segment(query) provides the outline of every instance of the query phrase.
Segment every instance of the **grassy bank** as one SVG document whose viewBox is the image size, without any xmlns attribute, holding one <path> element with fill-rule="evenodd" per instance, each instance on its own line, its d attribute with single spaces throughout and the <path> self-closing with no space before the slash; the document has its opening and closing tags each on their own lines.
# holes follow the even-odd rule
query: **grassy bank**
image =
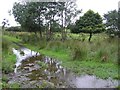
<svg viewBox="0 0 120 90">
<path fill-rule="evenodd" d="M 19 85 L 15 83 L 13 84 L 8 84 L 9 76 L 10 74 L 14 72 L 14 69 L 16 61 L 16 56 L 13 54 L 12 49 L 14 47 L 19 47 L 12 43 L 12 40 L 9 40 L 9 37 L 5 36 L 3 36 L 2 39 L 2 65 L 1 63 L 2 66 L 0 66 L 1 67 L 2 67 L 2 84 L 2 88 L 18 88 L 19 86 Z M 11 37 L 14 41 L 18 42 L 16 39 Z"/>
<path fill-rule="evenodd" d="M 19 37 L 16 38 L 17 34 L 15 37 L 6 35 L 5 37 L 7 37 L 10 41 L 14 41 L 19 42 L 21 38 L 23 42 L 23 43 L 26 47 L 31 49 L 32 50 L 37 51 L 48 56 L 55 58 L 61 61 L 63 66 L 70 69 L 77 74 L 86 74 L 93 75 L 93 74 L 101 78 L 103 78 L 105 79 L 110 77 L 115 79 L 119 79 L 118 74 L 118 69 L 117 58 L 118 49 L 117 47 L 118 43 L 116 38 L 111 39 L 107 37 L 105 36 L 107 35 L 99 35 L 99 37 L 96 36 L 92 38 L 95 39 L 90 43 L 87 41 L 81 42 L 83 41 L 77 40 L 73 40 L 73 39 L 65 41 L 64 43 L 60 41 L 49 41 L 51 42 L 40 41 L 38 38 L 37 41 L 33 40 L 33 37 L 31 36 L 28 38 L 26 39 L 29 39 L 28 42 L 24 42 L 24 41 L 21 36 L 20 39 L 18 39 Z M 29 40 L 32 39 L 32 42 Z M 75 35 L 74 36 L 75 38 Z"/>
</svg>

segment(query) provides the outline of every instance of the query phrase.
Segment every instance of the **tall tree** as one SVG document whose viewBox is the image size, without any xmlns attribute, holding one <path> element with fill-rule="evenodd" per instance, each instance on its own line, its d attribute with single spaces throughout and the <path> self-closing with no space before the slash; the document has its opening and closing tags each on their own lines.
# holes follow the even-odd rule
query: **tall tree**
<svg viewBox="0 0 120 90">
<path fill-rule="evenodd" d="M 46 2 L 46 8 L 47 10 L 44 14 L 46 21 L 46 25 L 48 26 L 47 33 L 47 40 L 50 40 L 52 37 L 52 31 L 53 31 L 55 26 L 54 26 L 57 21 L 57 18 L 56 17 L 58 12 L 59 12 L 57 7 L 58 3 L 56 2 Z"/>
<path fill-rule="evenodd" d="M 61 32 L 62 36 L 63 41 L 66 37 L 66 33 L 67 29 L 66 31 L 68 25 L 72 23 L 74 20 L 75 22 L 74 18 L 75 20 L 75 16 L 76 18 L 78 14 L 79 15 L 81 12 L 81 10 L 77 10 L 76 0 L 66 0 L 66 2 L 59 2 L 59 6 L 58 4 L 59 10 L 59 14 L 57 15 L 61 16 L 61 20 L 60 18 L 61 22 L 62 29 L 61 30 L 62 34 Z"/>
<path fill-rule="evenodd" d="M 89 33 L 90 35 L 88 40 L 90 41 L 92 37 L 93 33 L 99 33 L 103 31 L 104 29 L 105 31 L 104 25 L 103 25 L 101 16 L 97 13 L 93 12 L 95 11 L 89 10 L 84 14 L 84 15 L 79 18 L 80 19 L 76 21 L 76 25 L 75 29 L 77 33 L 83 32 L 84 33 Z"/>
<path fill-rule="evenodd" d="M 23 28 L 28 31 L 32 31 L 36 33 L 38 30 L 40 33 L 40 37 L 42 37 L 42 29 L 44 25 L 46 28 L 47 35 L 46 33 L 47 39 L 51 39 L 52 33 L 52 31 L 56 31 L 55 28 L 61 30 L 62 39 L 63 41 L 65 38 L 65 29 L 67 26 L 67 25 L 71 23 L 73 18 L 75 18 L 79 12 L 80 11 L 77 11 L 75 2 L 73 1 L 75 0 L 71 0 L 69 1 L 67 0 L 67 2 L 29 2 L 19 3 L 15 3 L 13 7 L 13 14 L 15 18 L 16 21 L 20 23 Z M 56 24 L 57 26 L 57 27 L 55 26 Z M 61 29 L 60 28 L 61 26 Z"/>
<path fill-rule="evenodd" d="M 15 3 L 12 10 L 13 11 L 13 15 L 14 15 L 16 21 L 19 22 L 24 29 L 30 32 L 35 32 L 35 34 L 38 30 L 40 32 L 40 36 L 42 39 L 42 31 L 43 23 L 44 15 L 43 15 L 46 10 L 44 6 L 44 2 L 27 2 L 25 3 Z"/>
</svg>

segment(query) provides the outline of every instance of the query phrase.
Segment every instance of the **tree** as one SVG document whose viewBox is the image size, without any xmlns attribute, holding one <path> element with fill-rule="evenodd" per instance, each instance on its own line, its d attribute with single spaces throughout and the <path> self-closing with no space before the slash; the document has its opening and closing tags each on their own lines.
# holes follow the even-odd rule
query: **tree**
<svg viewBox="0 0 120 90">
<path fill-rule="evenodd" d="M 13 14 L 15 18 L 15 20 L 21 24 L 21 28 L 22 27 L 27 31 L 31 32 L 35 32 L 35 34 L 38 30 L 40 32 L 40 36 L 42 39 L 42 31 L 43 25 L 44 15 L 43 15 L 46 10 L 44 6 L 44 2 L 28 2 L 24 3 L 20 4 L 22 3 L 15 3 L 12 10 L 13 12 Z"/>
<path fill-rule="evenodd" d="M 39 31 L 40 33 L 40 37 L 42 37 L 43 27 L 46 27 L 46 34 L 47 40 L 50 40 L 52 36 L 52 32 L 55 31 L 56 31 L 60 30 L 62 35 L 62 40 L 66 39 L 65 38 L 65 33 L 66 35 L 65 29 L 67 26 L 67 25 L 71 23 L 71 20 L 75 18 L 79 12 L 80 11 L 77 11 L 75 2 L 72 2 L 75 0 L 69 0 L 71 1 L 63 2 L 28 2 L 24 1 L 24 3 L 15 3 L 12 10 L 16 21 L 19 22 L 24 29 L 30 32 L 35 32 L 35 33 Z M 59 30 L 54 30 L 57 29 Z"/>
<path fill-rule="evenodd" d="M 58 7 L 59 9 L 58 16 L 62 17 L 60 18 L 61 24 L 61 28 L 62 40 L 65 40 L 66 38 L 66 31 L 68 30 L 66 30 L 68 26 L 72 23 L 73 23 L 73 22 L 75 18 L 76 16 L 77 18 L 77 14 L 78 16 L 81 12 L 81 10 L 77 10 L 76 0 L 66 0 L 66 2 L 59 2 Z"/>
<path fill-rule="evenodd" d="M 57 24 L 58 19 L 56 18 L 57 14 L 59 11 L 57 7 L 58 3 L 56 2 L 46 2 L 46 9 L 47 9 L 45 13 L 44 14 L 46 21 L 46 26 L 48 27 L 46 31 L 47 39 L 48 40 L 50 40 L 52 37 L 52 33 L 55 29 L 56 26 L 53 25 Z"/>
<path fill-rule="evenodd" d="M 88 10 L 84 15 L 79 18 L 80 19 L 75 22 L 76 24 L 76 29 L 75 27 L 76 33 L 84 32 L 82 33 L 89 33 L 90 35 L 88 41 L 90 41 L 92 37 L 93 34 L 95 33 L 99 33 L 105 30 L 104 25 L 103 25 L 101 16 L 97 13 L 93 12 L 95 11 L 89 10 Z"/>
<path fill-rule="evenodd" d="M 104 17 L 106 21 L 105 24 L 107 29 L 107 33 L 110 34 L 116 34 L 114 33 L 118 32 L 118 12 L 115 10 L 111 11 L 108 11 L 108 13 L 104 14 Z"/>
</svg>

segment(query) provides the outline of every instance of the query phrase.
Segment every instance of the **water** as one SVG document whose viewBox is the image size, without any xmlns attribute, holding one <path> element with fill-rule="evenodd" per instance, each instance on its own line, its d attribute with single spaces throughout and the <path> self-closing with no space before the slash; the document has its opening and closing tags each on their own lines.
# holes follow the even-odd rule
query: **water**
<svg viewBox="0 0 120 90">
<path fill-rule="evenodd" d="M 17 50 L 13 48 L 13 52 L 16 56 L 17 58 L 16 67 L 14 71 L 15 75 L 13 77 L 9 82 L 10 83 L 16 82 L 21 84 L 21 88 L 40 88 L 44 86 L 45 87 L 49 87 L 66 88 L 70 87 L 75 88 L 112 88 L 118 86 L 118 81 L 110 78 L 106 80 L 101 79 L 96 77 L 97 76 L 93 76 L 87 75 L 77 76 L 70 71 L 63 67 L 61 65 L 62 62 L 59 62 L 59 61 L 49 57 L 48 56 L 40 55 L 41 54 L 30 50 L 26 48 L 22 48 L 19 50 Z"/>
<path fill-rule="evenodd" d="M 26 48 L 22 48 L 19 50 L 17 50 L 13 48 L 13 52 L 16 56 L 17 57 L 17 61 L 15 65 L 16 67 L 14 71 L 16 74 L 18 66 L 22 65 L 21 64 L 21 61 L 26 59 L 26 58 L 38 55 L 41 55 L 39 53 L 32 51 Z M 23 52 L 23 54 L 20 53 Z"/>
</svg>

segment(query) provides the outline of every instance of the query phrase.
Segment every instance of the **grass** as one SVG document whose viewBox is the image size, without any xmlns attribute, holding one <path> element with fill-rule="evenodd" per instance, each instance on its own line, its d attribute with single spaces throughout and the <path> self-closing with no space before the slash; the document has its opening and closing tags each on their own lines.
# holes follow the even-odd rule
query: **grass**
<svg viewBox="0 0 120 90">
<path fill-rule="evenodd" d="M 2 37 L 11 42 L 20 42 L 22 40 L 12 37 L 10 37 L 6 35 L 5 35 Z"/>
<path fill-rule="evenodd" d="M 42 40 L 40 44 L 37 40 L 37 43 L 39 44 L 34 45 L 26 42 L 24 45 L 32 50 L 40 52 L 42 54 L 44 54 L 53 58 L 55 58 L 61 61 L 62 61 L 62 65 L 67 68 L 70 69 L 77 74 L 84 74 L 95 75 L 101 78 L 103 78 L 105 79 L 110 77 L 116 79 L 120 79 L 118 76 L 118 70 L 117 59 L 117 55 L 118 49 L 116 41 L 118 39 L 113 39 L 113 40 L 108 38 L 105 34 L 97 34 L 93 36 L 92 41 L 90 44 L 86 39 L 88 35 L 84 37 L 86 37 L 84 42 L 77 40 L 72 39 L 64 42 L 65 43 L 63 43 L 59 41 L 53 41 L 45 43 L 45 41 L 43 44 Z M 15 37 L 8 36 L 6 37 L 9 37 L 9 40 L 14 40 Z M 78 38 L 75 34 L 71 34 L 71 38 L 73 35 L 73 38 Z M 16 40 L 17 42 L 21 40 Z M 42 49 L 41 46 L 44 46 Z M 81 40 L 81 37 L 79 37 L 80 38 Z M 35 42 L 36 44 L 36 41 Z M 73 57 L 75 58 L 72 58 Z"/>
<path fill-rule="evenodd" d="M 63 66 L 64 66 L 70 69 L 74 72 L 78 74 L 82 74 L 85 73 L 89 74 L 93 74 L 99 77 L 104 78 L 112 77 L 113 78 L 117 78 L 118 72 L 118 68 L 116 65 L 115 67 L 113 63 L 108 63 L 110 64 L 106 63 L 102 63 L 93 61 L 71 61 L 68 55 L 66 54 L 55 53 L 51 51 L 40 50 L 40 52 L 41 52 L 46 55 L 48 55 L 54 58 L 59 58 L 57 59 L 62 60 Z"/>
<path fill-rule="evenodd" d="M 1 82 L 2 88 L 16 88 L 20 86 L 16 83 L 12 84 L 8 84 L 9 74 L 14 72 L 14 66 L 16 62 L 16 56 L 12 53 L 12 49 L 15 45 L 11 42 L 15 41 L 18 42 L 20 41 L 18 40 L 17 39 L 12 37 L 10 39 L 9 36 L 3 36 L 2 39 L 2 64 L 0 64 L 1 66 L 0 67 L 2 67 L 2 84 Z"/>
<path fill-rule="evenodd" d="M 14 65 L 16 61 L 16 57 L 17 56 L 13 55 L 11 47 L 12 47 L 12 43 L 9 41 L 8 41 L 6 37 L 3 37 L 2 46 L 2 72 L 6 74 L 11 73 L 9 72 L 13 72 L 14 68 Z M 9 63 L 9 64 L 8 65 L 8 63 Z"/>
<path fill-rule="evenodd" d="M 54 58 L 58 59 L 58 60 L 62 61 L 62 65 L 67 68 L 71 70 L 77 74 L 79 75 L 83 74 L 96 75 L 96 76 L 101 78 L 106 79 L 110 77 L 116 79 L 118 79 L 118 66 L 111 62 L 108 63 L 100 62 L 93 60 L 90 61 L 88 60 L 89 61 L 85 60 L 81 61 L 77 60 L 73 61 L 73 59 L 72 61 L 69 54 L 64 52 L 56 52 L 49 50 L 44 49 L 40 50 L 37 49 L 37 47 L 34 47 L 30 45 L 25 45 L 29 47 L 27 48 L 33 49 L 31 50 L 37 51 L 41 53 L 51 57 Z"/>
</svg>

